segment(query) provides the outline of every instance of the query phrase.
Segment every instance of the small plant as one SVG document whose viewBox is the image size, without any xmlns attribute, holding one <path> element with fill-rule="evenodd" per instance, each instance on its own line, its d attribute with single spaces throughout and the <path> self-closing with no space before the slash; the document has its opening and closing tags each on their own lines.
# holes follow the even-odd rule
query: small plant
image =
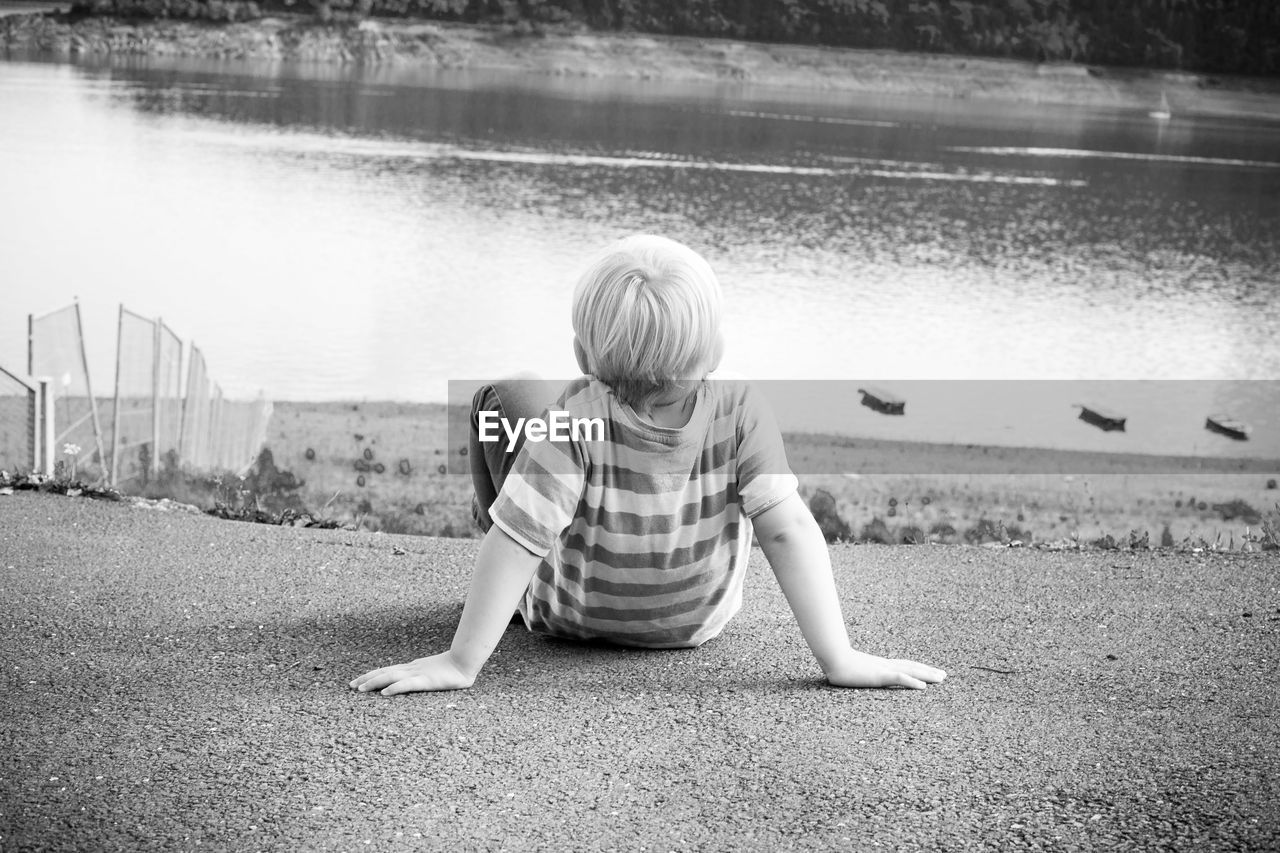
<svg viewBox="0 0 1280 853">
<path fill-rule="evenodd" d="M 1191 553 L 1214 552 L 1230 551 L 1231 543 L 1223 543 L 1221 531 L 1216 531 L 1214 540 L 1210 542 L 1202 536 L 1188 537 L 1179 545 L 1178 550 Z"/>
<path fill-rule="evenodd" d="M 65 443 L 63 449 L 63 454 L 69 458 L 70 473 L 68 477 L 69 482 L 74 482 L 76 479 L 76 470 L 78 458 L 81 449 L 79 445 L 72 443 Z"/>
<path fill-rule="evenodd" d="M 922 528 L 913 525 L 909 525 L 899 530 L 899 538 L 902 544 L 913 545 L 918 545 L 929 544 L 928 536 Z"/>
<path fill-rule="evenodd" d="M 868 543 L 885 544 L 897 544 L 897 539 L 883 520 L 877 516 L 864 526 L 859 537 L 859 541 Z"/>
<path fill-rule="evenodd" d="M 1094 540 L 1090 543 L 1092 547 L 1102 550 L 1118 550 L 1120 546 L 1116 539 L 1110 534 L 1106 534 Z"/>
<path fill-rule="evenodd" d="M 976 525 L 964 533 L 964 538 L 967 543 L 976 545 L 994 542 L 997 543 L 1008 544 L 1011 539 L 1002 519 L 994 522 L 986 518 L 980 518 Z"/>
<path fill-rule="evenodd" d="M 1256 534 L 1247 528 L 1244 537 L 1246 543 L 1262 551 L 1273 551 L 1280 550 L 1280 502 L 1275 505 L 1275 512 L 1260 520 L 1260 529 Z"/>
<path fill-rule="evenodd" d="M 1261 520 L 1262 516 L 1259 511 L 1241 499 L 1236 499 L 1228 502 L 1215 504 L 1211 508 L 1219 514 L 1224 521 L 1231 521 L 1238 518 L 1251 525 L 1258 524 Z"/>
<path fill-rule="evenodd" d="M 9 493 L 15 491 L 34 491 L 67 495 L 71 497 L 82 496 L 98 499 L 118 501 L 123 499 L 122 495 L 114 489 L 88 486 L 75 480 L 66 473 L 67 465 L 63 460 L 59 460 L 56 466 L 57 470 L 54 476 L 48 476 L 36 473 L 23 474 L 0 471 L 0 488 Z"/>
<path fill-rule="evenodd" d="M 809 508 L 825 538 L 827 542 L 847 541 L 853 538 L 850 526 L 839 514 L 836 499 L 831 493 L 824 489 L 818 489 L 809 500 Z"/>
</svg>

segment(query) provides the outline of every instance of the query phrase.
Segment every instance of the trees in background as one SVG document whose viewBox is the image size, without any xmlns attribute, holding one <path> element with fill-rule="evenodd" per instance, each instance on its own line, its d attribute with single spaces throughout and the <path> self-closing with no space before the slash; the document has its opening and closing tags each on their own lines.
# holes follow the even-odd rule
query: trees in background
<svg viewBox="0 0 1280 853">
<path fill-rule="evenodd" d="M 410 16 L 469 22 L 507 22 L 531 33 L 546 25 L 578 25 L 595 29 L 865 48 L 875 48 L 1112 65 L 1135 65 L 1205 72 L 1275 75 L 1280 72 L 1280 3 L 1275 0 L 256 0 L 85 0 L 78 8 L 96 13 L 237 20 L 278 11 L 313 11 L 321 21 L 360 19 L 367 16 Z"/>
</svg>

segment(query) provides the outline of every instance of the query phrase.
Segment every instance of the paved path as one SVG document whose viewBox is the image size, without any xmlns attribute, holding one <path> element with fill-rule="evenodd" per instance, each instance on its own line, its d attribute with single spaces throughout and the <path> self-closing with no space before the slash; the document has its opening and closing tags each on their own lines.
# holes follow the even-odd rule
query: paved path
<svg viewBox="0 0 1280 853">
<path fill-rule="evenodd" d="M 1277 662 L 1280 656 L 1280 557 L 1269 555 L 1069 554 L 959 547 L 840 547 L 832 552 L 855 644 L 876 652 L 903 652 L 946 667 L 952 678 L 925 692 L 849 692 L 824 687 L 763 561 L 756 554 L 744 611 L 721 637 L 697 651 L 638 652 L 546 641 L 513 626 L 472 691 L 390 698 L 352 693 L 344 684 L 360 670 L 443 648 L 458 617 L 477 543 L 258 526 L 80 499 L 21 493 L 0 500 L 0 850 L 195 849 L 677 850 L 1082 848 L 1275 849 L 1279 846 Z"/>
</svg>

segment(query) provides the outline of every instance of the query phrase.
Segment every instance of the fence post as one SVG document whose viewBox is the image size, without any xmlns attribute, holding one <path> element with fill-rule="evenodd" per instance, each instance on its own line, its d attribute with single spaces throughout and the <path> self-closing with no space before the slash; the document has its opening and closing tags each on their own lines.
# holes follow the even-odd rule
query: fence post
<svg viewBox="0 0 1280 853">
<path fill-rule="evenodd" d="M 27 392 L 27 412 L 29 437 L 31 444 L 31 453 L 30 462 L 32 471 L 35 472 L 39 469 L 40 459 L 41 431 L 39 391 L 39 386 L 30 382 L 24 382 Z"/>
<path fill-rule="evenodd" d="M 180 464 L 184 464 L 190 461 L 186 457 L 188 450 L 186 433 L 188 421 L 188 404 L 191 393 L 191 375 L 194 358 L 193 354 L 195 350 L 194 341 L 189 346 L 187 361 L 187 368 L 185 394 L 182 394 L 182 401 L 179 418 L 177 454 Z"/>
<path fill-rule="evenodd" d="M 42 392 L 38 382 L 33 385 L 28 384 L 28 414 L 30 430 L 31 450 L 31 472 L 40 472 L 43 422 L 41 418 L 42 406 Z"/>
<path fill-rule="evenodd" d="M 96 447 L 99 461 L 105 465 L 104 450 L 101 427 L 94 395 L 93 395 L 79 303 L 75 302 L 75 312 L 81 360 L 85 378 L 86 392 L 91 413 Z"/>
<path fill-rule="evenodd" d="M 37 431 L 39 438 L 37 454 L 37 472 L 47 476 L 52 476 L 54 472 L 54 444 L 55 440 L 54 415 L 53 382 L 50 377 L 41 377 L 37 380 L 38 386 L 38 400 L 37 404 L 39 425 Z"/>
<path fill-rule="evenodd" d="M 150 476 L 153 480 L 158 473 L 159 467 L 160 437 L 160 393 L 161 371 L 161 341 L 163 324 L 161 318 L 157 317 L 154 322 L 153 343 L 153 386 L 152 409 L 152 445 L 150 457 Z"/>
<path fill-rule="evenodd" d="M 116 488 L 118 484 L 118 474 L 120 434 L 120 391 L 121 357 L 124 307 L 122 302 L 119 307 L 117 338 L 117 353 L 115 387 L 114 394 L 110 484 L 111 488 Z"/>
</svg>

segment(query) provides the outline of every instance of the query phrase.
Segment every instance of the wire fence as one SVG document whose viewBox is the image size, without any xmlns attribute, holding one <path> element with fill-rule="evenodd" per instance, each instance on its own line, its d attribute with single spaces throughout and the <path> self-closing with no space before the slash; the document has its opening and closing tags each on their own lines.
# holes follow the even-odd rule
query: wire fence
<svg viewBox="0 0 1280 853">
<path fill-rule="evenodd" d="M 116 485 L 128 480 L 149 477 L 155 469 L 152 464 L 156 421 L 156 322 L 138 315 L 121 306 L 119 317 L 115 391 L 111 427 L 111 484 Z"/>
<path fill-rule="evenodd" d="M 227 400 L 216 385 L 210 399 L 211 425 L 206 442 L 205 453 L 213 460 L 211 468 L 241 472 L 253 461 L 264 444 L 272 411 L 271 403 L 264 400 L 245 402 Z"/>
<path fill-rule="evenodd" d="M 209 465 L 214 457 L 209 447 L 212 424 L 211 416 L 213 410 L 210 384 L 203 355 L 197 347 L 192 345 L 188 359 L 186 406 L 181 423 L 179 451 L 181 457 L 188 460 L 192 466 L 198 469 Z"/>
<path fill-rule="evenodd" d="M 114 393 L 108 399 L 93 396 L 78 303 L 40 317 L 28 317 L 28 375 L 0 368 L 0 469 L 53 474 L 55 449 L 59 461 L 72 465 L 80 480 L 117 486 L 147 484 L 163 470 L 247 472 L 264 443 L 273 405 L 268 400 L 232 401 L 209 378 L 203 353 L 192 344 L 183 377 L 184 341 L 159 319 L 151 319 L 119 306 Z"/>
<path fill-rule="evenodd" d="M 99 481 L 105 478 L 107 462 L 97 400 L 93 393 L 85 350 L 79 304 L 74 305 L 28 320 L 29 361 L 28 372 L 31 377 L 48 377 L 52 379 L 53 400 L 51 413 L 55 427 L 53 441 L 59 459 L 70 462 L 67 456 L 75 456 L 74 463 L 81 478 L 87 481 Z M 74 453 L 66 454 L 60 452 L 68 447 L 76 449 Z"/>
<path fill-rule="evenodd" d="M 158 319 L 156 325 L 157 334 L 155 403 L 156 409 L 155 436 L 157 444 L 156 457 L 164 461 L 171 453 L 176 461 L 179 450 L 183 404 L 182 387 L 182 370 L 183 342 Z"/>
<path fill-rule="evenodd" d="M 163 470 L 228 471 L 242 472 L 248 468 L 264 443 L 272 404 L 262 399 L 247 402 L 227 400 L 218 386 L 210 382 L 204 356 L 194 344 L 190 347 L 185 394 L 183 387 L 182 359 L 184 343 L 161 319 L 148 319 L 121 306 L 117 360 L 116 424 L 113 430 L 112 486 L 131 481 L 148 482 Z"/>
<path fill-rule="evenodd" d="M 39 465 L 39 454 L 40 450 L 36 417 L 37 395 L 36 387 L 20 377 L 0 367 L 0 470 L 12 471 L 33 468 Z"/>
</svg>

